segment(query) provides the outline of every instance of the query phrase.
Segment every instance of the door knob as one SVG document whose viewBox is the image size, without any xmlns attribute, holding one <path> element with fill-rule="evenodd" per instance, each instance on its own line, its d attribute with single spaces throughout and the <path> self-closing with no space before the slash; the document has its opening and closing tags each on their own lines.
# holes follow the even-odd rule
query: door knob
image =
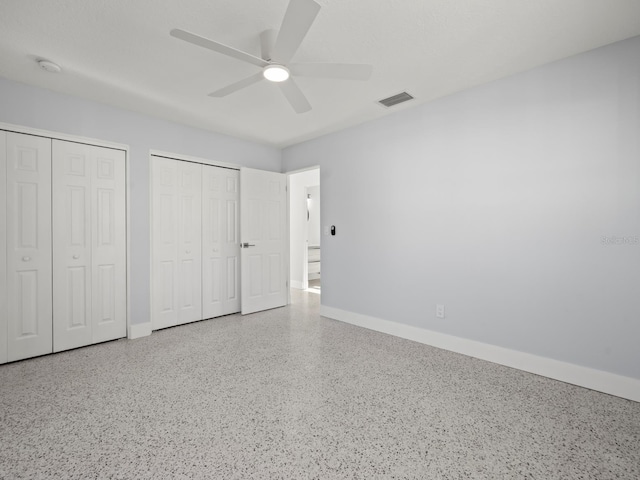
<svg viewBox="0 0 640 480">
<path fill-rule="evenodd" d="M 22 259 L 22 261 L 26 262 L 31 260 L 32 259 L 28 256 L 23 256 Z"/>
<path fill-rule="evenodd" d="M 79 259 L 79 255 L 73 255 L 73 259 Z"/>
<path fill-rule="evenodd" d="M 246 248 L 255 246 L 255 244 L 250 244 L 246 242 L 241 244 L 241 248 Z"/>
</svg>

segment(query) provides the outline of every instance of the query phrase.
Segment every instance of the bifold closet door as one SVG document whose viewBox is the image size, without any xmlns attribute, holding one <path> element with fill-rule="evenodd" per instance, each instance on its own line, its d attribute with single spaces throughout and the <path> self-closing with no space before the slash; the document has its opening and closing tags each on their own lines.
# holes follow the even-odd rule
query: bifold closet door
<svg viewBox="0 0 640 480">
<path fill-rule="evenodd" d="M 202 286 L 203 318 L 210 318 L 240 312 L 239 259 L 240 255 L 239 238 L 239 171 L 225 168 L 203 165 L 202 185 L 203 197 L 203 246 L 203 282 Z"/>
<path fill-rule="evenodd" d="M 6 344 L 6 361 L 12 361 L 52 352 L 51 213 L 51 139 L 8 132 L 3 134 L 5 147 L 0 155 L 0 166 L 4 171 L 5 182 L 6 222 L 5 226 L 6 256 L 5 282 L 3 315 L 6 328 L 1 334 L 2 341 Z"/>
<path fill-rule="evenodd" d="M 126 216 L 125 193 L 125 155 L 123 151 L 64 141 L 53 140 L 53 147 L 53 321 L 53 347 L 56 352 L 126 336 Z"/>
<path fill-rule="evenodd" d="M 152 156 L 151 164 L 152 192 L 152 329 L 158 329 L 202 319 L 202 218 L 201 214 L 202 200 L 202 166 L 199 164 Z"/>
</svg>

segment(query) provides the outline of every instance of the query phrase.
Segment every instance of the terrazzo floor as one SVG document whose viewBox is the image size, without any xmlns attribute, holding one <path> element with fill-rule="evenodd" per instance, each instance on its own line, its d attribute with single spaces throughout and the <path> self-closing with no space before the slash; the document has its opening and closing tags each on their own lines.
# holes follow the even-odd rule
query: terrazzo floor
<svg viewBox="0 0 640 480">
<path fill-rule="evenodd" d="M 160 331 L 140 340 L 123 340 L 0 366 L 0 479 L 72 479 L 387 479 L 640 479 L 640 404 L 319 317 L 317 295 L 297 291 L 292 306 L 243 317 L 235 315 Z"/>
</svg>

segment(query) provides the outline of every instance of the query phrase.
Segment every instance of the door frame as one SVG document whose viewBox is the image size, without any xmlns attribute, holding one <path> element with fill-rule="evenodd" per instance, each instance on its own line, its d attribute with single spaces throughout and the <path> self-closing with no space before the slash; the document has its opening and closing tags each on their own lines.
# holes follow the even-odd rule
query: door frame
<svg viewBox="0 0 640 480">
<path fill-rule="evenodd" d="M 54 140 L 59 140 L 124 151 L 125 155 L 125 207 L 126 249 L 126 316 L 127 338 L 132 338 L 131 331 L 131 294 L 130 290 L 131 282 L 130 278 L 131 266 L 131 255 L 130 246 L 131 242 L 130 213 L 130 200 L 131 196 L 130 187 L 130 149 L 129 145 L 106 141 L 89 137 L 67 134 L 41 129 L 0 122 L 0 130 L 46 138 Z"/>
<path fill-rule="evenodd" d="M 290 257 L 291 247 L 290 243 L 291 239 L 291 221 L 290 217 L 291 213 L 291 184 L 291 175 L 307 172 L 307 171 L 318 170 L 319 178 L 321 175 L 321 168 L 318 164 L 311 166 L 285 172 L 284 173 L 287 177 L 287 230 L 289 234 L 287 240 L 289 253 L 287 262 L 288 264 L 288 275 L 289 279 L 288 288 L 288 304 L 291 304 L 291 264 Z M 303 283 L 308 289 L 308 248 L 303 254 L 303 270 L 304 274 L 303 279 Z M 322 194 L 320 197 L 320 211 L 322 216 Z M 308 225 L 306 225 L 307 233 L 307 239 L 308 237 Z M 307 191 L 307 186 L 304 186 L 305 192 Z M 321 224 L 321 236 L 322 234 L 322 222 Z M 319 184 L 321 187 L 321 178 Z"/>
</svg>

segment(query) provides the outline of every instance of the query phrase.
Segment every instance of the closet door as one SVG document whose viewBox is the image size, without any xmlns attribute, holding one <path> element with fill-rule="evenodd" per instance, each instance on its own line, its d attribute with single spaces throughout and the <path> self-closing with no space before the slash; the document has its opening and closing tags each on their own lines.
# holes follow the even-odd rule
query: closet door
<svg viewBox="0 0 640 480">
<path fill-rule="evenodd" d="M 177 191 L 178 171 L 178 163 L 173 160 L 157 157 L 152 157 L 151 173 L 152 189 L 152 277 L 152 326 L 154 330 L 176 325 L 178 320 L 178 289 L 177 285 L 178 267 L 178 233 L 177 229 L 178 215 L 178 195 Z"/>
<path fill-rule="evenodd" d="M 178 254 L 179 266 L 178 271 L 179 307 L 178 324 L 188 323 L 202 319 L 202 217 L 201 213 L 202 203 L 202 188 L 201 184 L 202 170 L 202 165 L 188 162 L 179 162 L 179 180 L 178 189 L 179 203 L 178 240 Z"/>
<path fill-rule="evenodd" d="M 127 297 L 126 254 L 126 179 L 125 152 L 120 150 L 92 147 L 95 168 L 92 180 L 92 207 L 91 211 L 92 221 L 91 225 L 92 231 L 92 342 L 96 343 L 126 337 Z"/>
<path fill-rule="evenodd" d="M 154 330 L 202 319 L 202 299 L 201 295 L 202 281 L 202 240 L 201 215 L 202 193 L 201 181 L 202 165 L 153 156 L 151 168 L 153 196 L 152 201 L 152 325 Z"/>
<path fill-rule="evenodd" d="M 54 140 L 53 145 L 53 259 L 54 295 L 53 313 L 54 335 L 54 351 L 60 351 L 126 336 L 126 222 L 125 189 L 125 155 L 122 151 L 63 141 Z"/>
<path fill-rule="evenodd" d="M 6 281 L 7 339 L 7 360 L 12 361 L 52 352 L 51 213 L 51 139 L 13 133 L 6 133 L 6 225 L 7 277 Z"/>
<path fill-rule="evenodd" d="M 204 165 L 202 181 L 203 189 L 203 286 L 203 318 L 211 318 L 240 311 L 239 280 L 239 259 L 240 251 L 238 234 L 239 230 L 239 171 Z"/>
<path fill-rule="evenodd" d="M 54 351 L 60 351 L 85 345 L 92 344 L 91 319 L 91 188 L 92 163 L 87 151 L 88 147 L 81 145 L 82 149 L 74 149 L 71 143 L 54 141 L 53 150 L 52 186 L 53 190 L 53 285 Z"/>
</svg>

